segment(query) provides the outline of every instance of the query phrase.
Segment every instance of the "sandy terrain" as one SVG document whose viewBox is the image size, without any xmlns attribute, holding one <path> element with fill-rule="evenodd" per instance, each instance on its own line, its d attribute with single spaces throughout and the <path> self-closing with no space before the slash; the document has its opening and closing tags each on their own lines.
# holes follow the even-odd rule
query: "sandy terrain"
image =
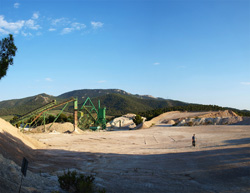
<svg viewBox="0 0 250 193">
<path fill-rule="evenodd" d="M 148 129 L 120 131 L 98 132 L 85 132 L 81 134 L 49 133 L 29 134 L 24 137 L 34 140 L 37 139 L 39 148 L 30 148 L 29 144 L 25 144 L 17 138 L 19 134 L 15 136 L 4 134 L 0 140 L 1 147 L 5 147 L 8 142 L 19 143 L 18 147 L 12 146 L 6 154 L 11 159 L 17 163 L 22 154 L 27 156 L 30 162 L 29 169 L 34 172 L 42 173 L 46 173 L 47 177 L 52 177 L 57 175 L 59 171 L 66 169 L 76 169 L 81 172 L 88 174 L 93 174 L 96 178 L 95 182 L 100 187 L 106 188 L 107 192 L 149 192 L 241 192 L 250 192 L 250 125 L 220 125 L 185 127 L 169 127 L 168 125 L 158 123 Z M 197 137 L 197 147 L 191 147 L 191 138 L 194 132 Z M 170 114 L 159 118 L 163 120 L 172 115 L 171 119 L 178 115 Z M 37 192 L 47 192 L 40 190 L 45 186 L 38 187 L 35 184 Z M 178 116 L 186 117 L 182 114 Z M 2 143 L 4 138 L 6 143 Z"/>
</svg>

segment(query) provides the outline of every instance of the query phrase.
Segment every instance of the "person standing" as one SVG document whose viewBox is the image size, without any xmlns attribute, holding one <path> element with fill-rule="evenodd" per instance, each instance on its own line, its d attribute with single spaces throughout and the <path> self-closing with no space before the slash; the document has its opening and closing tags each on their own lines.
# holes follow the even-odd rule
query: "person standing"
<svg viewBox="0 0 250 193">
<path fill-rule="evenodd" d="M 195 141 L 196 143 L 195 134 L 193 134 L 192 139 L 192 146 L 196 147 L 195 146 Z"/>
</svg>

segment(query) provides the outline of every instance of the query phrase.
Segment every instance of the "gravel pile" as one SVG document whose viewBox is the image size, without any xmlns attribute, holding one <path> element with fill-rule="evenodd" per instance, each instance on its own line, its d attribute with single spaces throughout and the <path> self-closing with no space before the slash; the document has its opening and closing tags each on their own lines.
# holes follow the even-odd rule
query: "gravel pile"
<svg viewBox="0 0 250 193">
<path fill-rule="evenodd" d="M 46 124 L 44 128 L 44 125 L 39 126 L 31 130 L 30 132 L 34 133 L 51 132 L 67 133 L 67 132 L 69 133 L 74 132 L 74 126 L 73 124 L 69 122 L 64 122 L 66 123 L 60 123 Z"/>
</svg>

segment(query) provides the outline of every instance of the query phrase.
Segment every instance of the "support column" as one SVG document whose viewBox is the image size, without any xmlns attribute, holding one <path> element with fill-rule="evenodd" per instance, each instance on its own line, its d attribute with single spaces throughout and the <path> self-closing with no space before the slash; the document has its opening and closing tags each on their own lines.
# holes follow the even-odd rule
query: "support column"
<svg viewBox="0 0 250 193">
<path fill-rule="evenodd" d="M 78 99 L 76 98 L 74 102 L 74 129 L 76 130 L 77 129 L 78 121 L 78 114 L 77 116 L 78 112 Z"/>
</svg>

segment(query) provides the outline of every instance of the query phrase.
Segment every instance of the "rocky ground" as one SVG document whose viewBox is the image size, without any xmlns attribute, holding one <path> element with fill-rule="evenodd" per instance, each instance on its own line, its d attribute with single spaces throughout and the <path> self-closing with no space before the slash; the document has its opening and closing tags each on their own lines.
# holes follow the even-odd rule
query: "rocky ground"
<svg viewBox="0 0 250 193">
<path fill-rule="evenodd" d="M 184 192 L 250 192 L 250 125 L 212 125 L 172 127 L 162 121 L 191 117 L 188 114 L 173 112 L 161 116 L 154 122 L 154 126 L 148 129 L 92 132 L 88 131 L 80 134 L 55 132 L 47 133 L 32 133 L 24 135 L 15 131 L 12 126 L 0 119 L 0 153 L 6 158 L 0 157 L 1 163 L 0 192 L 16 192 L 20 181 L 20 166 L 23 155 L 29 160 L 29 172 L 23 182 L 24 186 L 23 192 L 49 192 L 53 190 L 60 190 L 57 181 L 57 175 L 61 174 L 63 170 L 75 169 L 82 173 L 95 175 L 95 184 L 100 188 L 104 187 L 109 192 Z M 191 138 L 194 133 L 197 137 L 197 147 L 191 147 Z M 195 113 L 191 116 L 199 116 Z"/>
</svg>

